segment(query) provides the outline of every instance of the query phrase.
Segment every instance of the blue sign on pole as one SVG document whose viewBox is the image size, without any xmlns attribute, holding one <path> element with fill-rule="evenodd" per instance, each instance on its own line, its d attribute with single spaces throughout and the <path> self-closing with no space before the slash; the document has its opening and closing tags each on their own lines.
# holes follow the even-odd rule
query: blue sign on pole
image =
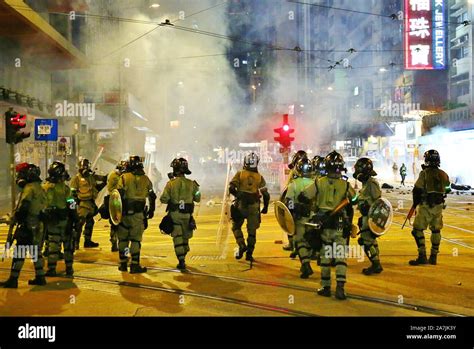
<svg viewBox="0 0 474 349">
<path fill-rule="evenodd" d="M 35 128 L 34 132 L 35 136 L 35 141 L 58 141 L 58 119 L 35 119 Z"/>
</svg>

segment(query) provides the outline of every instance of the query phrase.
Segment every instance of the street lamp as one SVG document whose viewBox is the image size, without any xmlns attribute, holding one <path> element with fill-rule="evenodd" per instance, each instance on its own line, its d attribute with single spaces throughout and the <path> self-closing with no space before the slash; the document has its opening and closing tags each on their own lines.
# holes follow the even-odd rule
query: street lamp
<svg viewBox="0 0 474 349">
<path fill-rule="evenodd" d="M 161 6 L 157 3 L 154 3 L 150 5 L 150 8 L 156 9 L 160 7 Z"/>
</svg>

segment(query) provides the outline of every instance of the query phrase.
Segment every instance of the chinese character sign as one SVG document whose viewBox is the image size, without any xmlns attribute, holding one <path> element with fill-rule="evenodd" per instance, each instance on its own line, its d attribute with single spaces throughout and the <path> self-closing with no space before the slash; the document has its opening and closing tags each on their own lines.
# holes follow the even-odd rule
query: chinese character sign
<svg viewBox="0 0 474 349">
<path fill-rule="evenodd" d="M 447 0 L 405 0 L 405 69 L 415 70 L 418 69 L 428 70 L 439 69 L 445 69 L 447 64 L 446 59 L 446 33 L 445 8 Z"/>
</svg>

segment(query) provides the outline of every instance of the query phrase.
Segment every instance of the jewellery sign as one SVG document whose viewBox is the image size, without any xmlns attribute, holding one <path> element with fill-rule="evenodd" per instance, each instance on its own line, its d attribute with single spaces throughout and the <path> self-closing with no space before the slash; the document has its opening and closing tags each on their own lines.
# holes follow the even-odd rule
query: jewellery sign
<svg viewBox="0 0 474 349">
<path fill-rule="evenodd" d="M 447 35 L 445 16 L 447 0 L 405 0 L 405 30 L 404 46 L 405 52 L 405 69 L 414 70 L 435 70 L 446 69 L 447 65 L 446 35 Z"/>
</svg>

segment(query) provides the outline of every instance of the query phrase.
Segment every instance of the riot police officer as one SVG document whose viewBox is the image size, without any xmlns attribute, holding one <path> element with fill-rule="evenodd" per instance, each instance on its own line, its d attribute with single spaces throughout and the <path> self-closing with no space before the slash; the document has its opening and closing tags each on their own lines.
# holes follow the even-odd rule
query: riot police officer
<svg viewBox="0 0 474 349">
<path fill-rule="evenodd" d="M 306 158 L 301 158 L 297 163 L 295 167 L 295 172 L 298 177 L 293 180 L 289 185 L 286 195 L 286 205 L 292 214 L 295 224 L 295 234 L 293 238 L 295 249 L 300 259 L 301 265 L 301 278 L 306 279 L 313 273 L 310 263 L 311 257 L 311 247 L 305 238 L 306 229 L 305 225 L 309 220 L 311 209 L 311 201 L 306 200 L 300 201 L 301 197 L 300 194 L 304 193 L 305 189 L 314 182 L 312 178 L 313 171 L 312 162 Z"/>
<path fill-rule="evenodd" d="M 89 160 L 84 159 L 79 162 L 79 172 L 72 180 L 70 184 L 72 192 L 78 203 L 78 209 L 79 223 L 76 228 L 75 249 L 79 249 L 79 243 L 83 228 L 84 228 L 84 248 L 89 248 L 98 247 L 99 244 L 91 240 L 95 221 L 94 220 L 94 216 L 99 212 L 95 202 L 99 192 L 106 186 L 106 177 L 97 175 L 91 170 Z"/>
<path fill-rule="evenodd" d="M 243 169 L 237 172 L 229 184 L 229 192 L 236 198 L 231 208 L 232 230 L 239 249 L 235 259 L 241 259 L 246 252 L 246 260 L 253 261 L 253 254 L 256 242 L 256 233 L 261 221 L 261 214 L 266 214 L 268 211 L 270 196 L 267 190 L 265 180 L 258 170 L 259 157 L 256 153 L 252 152 L 245 156 Z M 247 229 L 248 235 L 246 244 L 242 230 L 242 226 L 245 220 L 247 220 Z M 264 206 L 260 212 L 260 198 L 262 195 Z"/>
<path fill-rule="evenodd" d="M 17 227 L 14 237 L 16 241 L 16 252 L 12 260 L 11 273 L 9 279 L 0 285 L 6 288 L 17 288 L 19 275 L 24 264 L 24 260 L 26 256 L 22 254 L 28 250 L 31 257 L 36 256 L 36 261 L 33 260 L 35 271 L 35 279 L 28 281 L 29 285 L 46 285 L 45 273 L 43 267 L 43 261 L 42 252 L 40 247 L 43 239 L 43 229 L 41 221 L 42 212 L 46 206 L 46 195 L 41 185 L 40 168 L 33 164 L 23 163 L 16 166 L 17 177 L 16 182 L 21 189 L 21 193 L 15 210 L 13 213 L 13 218 L 17 225 Z"/>
<path fill-rule="evenodd" d="M 170 165 L 173 170 L 172 177 L 167 183 L 160 198 L 161 203 L 167 204 L 167 208 L 168 216 L 171 220 L 172 226 L 170 233 L 173 238 L 174 249 L 178 262 L 177 268 L 184 271 L 186 267 L 185 259 L 187 254 L 190 250 L 189 245 L 189 240 L 193 237 L 193 232 L 196 228 L 196 224 L 193 217 L 194 207 L 194 202 L 200 202 L 201 198 L 201 194 L 199 190 L 199 184 L 195 181 L 184 177 L 193 173 L 189 170 L 188 161 L 183 158 L 175 158 Z"/>
<path fill-rule="evenodd" d="M 378 181 L 373 177 L 377 175 L 373 168 L 373 162 L 368 158 L 359 158 L 354 166 L 355 170 L 353 176 L 354 178 L 362 183 L 362 187 L 359 192 L 358 197 L 358 208 L 361 214 L 358 223 L 360 231 L 360 237 L 358 240 L 359 245 L 363 246 L 366 254 L 372 264 L 369 268 L 364 268 L 362 272 L 365 275 L 380 274 L 383 270 L 380 261 L 379 254 L 379 250 L 377 241 L 377 237 L 371 230 L 368 223 L 368 216 L 370 207 L 375 201 L 381 197 L 381 191 Z"/>
<path fill-rule="evenodd" d="M 130 273 L 144 273 L 148 268 L 140 266 L 140 261 L 141 243 L 147 219 L 152 219 L 154 215 L 156 198 L 151 181 L 144 171 L 142 160 L 139 156 L 133 156 L 129 159 L 127 171 L 121 176 L 117 186 L 122 198 L 123 208 L 123 215 L 121 223 L 118 226 L 117 232 L 120 264 L 119 271 L 127 271 L 127 260 L 126 251 L 129 247 L 131 258 Z M 146 201 L 148 197 L 149 208 L 146 205 Z"/>
<path fill-rule="evenodd" d="M 72 229 L 68 229 L 68 221 L 75 218 L 70 216 L 70 210 L 76 211 L 75 203 L 70 188 L 65 182 L 70 178 L 63 163 L 56 161 L 51 164 L 48 170 L 48 177 L 43 184 L 43 189 L 45 190 L 47 201 L 47 206 L 45 210 L 45 228 L 47 235 L 49 249 L 48 260 L 48 270 L 45 276 L 56 276 L 56 267 L 62 245 L 64 245 L 64 258 L 66 266 L 66 276 L 73 277 L 73 254 L 74 242 Z"/>
<path fill-rule="evenodd" d="M 322 156 L 317 155 L 313 158 L 312 163 L 315 179 L 317 179 L 326 175 L 325 165 L 324 164 L 324 157 Z"/>
<path fill-rule="evenodd" d="M 293 180 L 298 177 L 296 173 L 296 168 L 295 170 L 296 165 L 300 159 L 307 158 L 307 153 L 303 150 L 298 150 L 292 157 L 291 161 L 288 165 L 288 169 L 290 170 L 284 192 L 282 194 L 280 200 L 285 203 L 285 198 L 288 187 Z M 292 251 L 290 257 L 294 259 L 297 255 L 293 241 L 293 236 L 288 235 L 288 245 L 283 246 L 283 250 L 288 251 Z"/>
<path fill-rule="evenodd" d="M 108 211 L 109 196 L 113 190 L 118 189 L 118 185 L 122 174 L 126 172 L 128 165 L 128 161 L 122 161 L 117 164 L 116 168 L 108 174 L 107 179 L 107 190 L 109 195 L 104 198 L 104 210 Z M 118 252 L 118 240 L 117 236 L 118 226 L 113 224 L 109 217 L 110 228 L 110 232 L 111 252 Z"/>
<path fill-rule="evenodd" d="M 331 259 L 335 258 L 336 279 L 337 283 L 336 292 L 336 298 L 342 300 L 346 299 L 344 288 L 347 268 L 345 252 L 342 256 L 339 251 L 344 251 L 347 244 L 347 238 L 346 234 L 350 234 L 351 218 L 347 216 L 347 211 L 344 209 L 334 214 L 334 209 L 346 199 L 351 202 L 355 196 L 355 192 L 350 183 L 342 178 L 342 172 L 347 171 L 344 167 L 345 163 L 342 156 L 334 150 L 325 157 L 325 167 L 328 175 L 317 180 L 315 188 L 316 192 L 316 202 L 317 216 L 322 217 L 320 221 L 322 225 L 321 239 L 322 243 L 321 254 L 321 288 L 316 292 L 322 296 L 330 297 L 331 293 Z"/>
<path fill-rule="evenodd" d="M 446 194 L 451 190 L 450 185 L 450 181 L 447 173 L 440 169 L 440 156 L 438 151 L 434 150 L 429 150 L 424 153 L 424 164 L 413 189 L 413 203 L 415 207 L 418 206 L 416 216 L 414 221 L 412 235 L 414 236 L 418 249 L 418 259 L 408 261 L 410 265 L 415 266 L 429 263 L 433 265 L 437 265 L 437 257 L 441 240 L 441 230 L 443 227 L 442 212 L 444 205 Z M 428 226 L 431 231 L 431 254 L 429 260 L 427 260 L 425 242 L 424 231 Z"/>
</svg>

